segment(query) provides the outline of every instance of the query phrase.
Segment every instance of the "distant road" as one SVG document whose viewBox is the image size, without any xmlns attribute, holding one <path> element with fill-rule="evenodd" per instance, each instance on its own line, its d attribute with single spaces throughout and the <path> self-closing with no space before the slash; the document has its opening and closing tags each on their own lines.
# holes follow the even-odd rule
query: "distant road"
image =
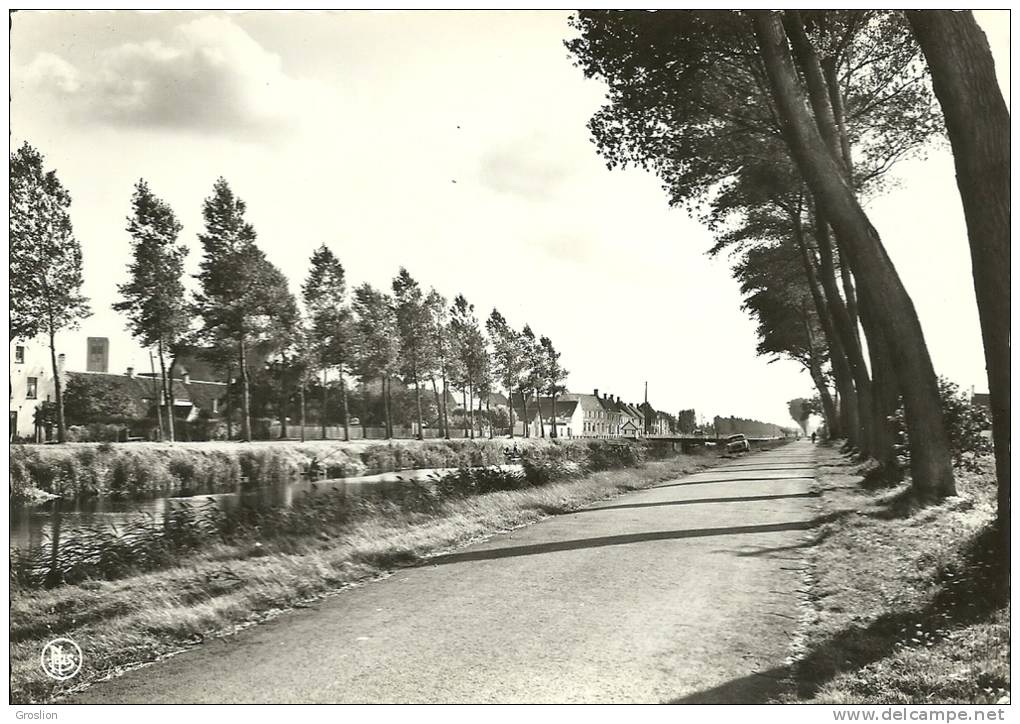
<svg viewBox="0 0 1020 724">
<path fill-rule="evenodd" d="M 355 588 L 231 637 L 220 639 L 85 691 L 70 703 L 583 702 L 754 701 L 776 686 L 773 678 L 758 675 L 782 664 L 796 625 L 801 544 L 815 523 L 815 501 L 810 492 L 814 447 L 806 441 L 728 461 L 723 466 L 604 502 L 583 511 L 554 518 L 432 560 L 432 565 L 402 570 L 387 579 Z"/>
</svg>

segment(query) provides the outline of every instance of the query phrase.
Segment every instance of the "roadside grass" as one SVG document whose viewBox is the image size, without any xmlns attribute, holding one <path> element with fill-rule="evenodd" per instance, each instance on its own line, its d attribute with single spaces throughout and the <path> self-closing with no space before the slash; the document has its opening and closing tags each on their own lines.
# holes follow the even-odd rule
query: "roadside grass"
<svg viewBox="0 0 1020 724">
<path fill-rule="evenodd" d="M 996 547 L 994 461 L 987 455 L 972 471 L 956 470 L 958 494 L 937 505 L 923 506 L 914 501 L 907 484 L 869 489 L 861 485 L 863 470 L 832 450 L 821 452 L 817 483 L 823 507 L 832 519 L 819 530 L 816 544 L 806 551 L 812 579 L 811 619 L 802 633 L 792 691 L 780 700 L 830 704 L 995 703 L 1009 696 L 1009 563 Z"/>
<path fill-rule="evenodd" d="M 718 460 L 714 455 L 681 455 L 635 468 L 609 470 L 566 481 L 445 501 L 432 512 L 407 512 L 394 507 L 380 509 L 380 515 L 354 522 L 338 532 L 211 545 L 182 559 L 172 568 L 110 581 L 87 581 L 46 590 L 12 590 L 10 613 L 11 701 L 17 703 L 43 703 L 135 666 L 178 652 L 207 638 L 226 635 L 321 596 L 385 574 L 397 567 L 418 564 L 429 556 L 601 500 L 699 470 Z M 47 678 L 39 665 L 39 654 L 46 642 L 58 636 L 72 637 L 83 648 L 85 663 L 71 686 Z"/>
</svg>

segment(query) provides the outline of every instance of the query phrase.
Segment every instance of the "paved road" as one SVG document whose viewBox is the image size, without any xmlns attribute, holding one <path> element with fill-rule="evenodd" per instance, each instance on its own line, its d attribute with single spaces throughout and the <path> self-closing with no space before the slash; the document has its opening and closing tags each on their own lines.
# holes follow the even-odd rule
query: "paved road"
<svg viewBox="0 0 1020 724">
<path fill-rule="evenodd" d="M 800 441 L 776 450 L 725 461 L 722 466 L 614 499 L 573 514 L 560 516 L 433 560 L 434 565 L 402 570 L 389 578 L 322 600 L 314 609 L 296 611 L 234 636 L 211 642 L 166 661 L 91 688 L 73 701 L 98 703 L 291 702 L 588 702 L 751 701 L 773 683 L 757 673 L 772 670 L 784 660 L 797 617 L 798 549 L 816 516 L 810 485 L 814 473 L 812 444 Z"/>
</svg>

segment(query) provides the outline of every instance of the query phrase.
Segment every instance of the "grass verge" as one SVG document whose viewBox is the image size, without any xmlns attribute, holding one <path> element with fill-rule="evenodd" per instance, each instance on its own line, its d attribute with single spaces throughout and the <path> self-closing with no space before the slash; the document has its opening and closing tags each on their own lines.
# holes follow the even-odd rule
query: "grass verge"
<svg viewBox="0 0 1020 724">
<path fill-rule="evenodd" d="M 821 451 L 818 478 L 822 505 L 831 518 L 806 554 L 812 583 L 808 621 L 801 634 L 789 692 L 779 700 L 834 704 L 998 703 L 1009 695 L 1009 565 L 994 546 L 995 480 L 992 456 L 982 459 L 976 471 L 956 471 L 958 494 L 934 506 L 918 506 L 906 484 L 884 489 L 863 488 L 861 470 L 834 451 Z"/>
<path fill-rule="evenodd" d="M 87 581 L 46 590 L 13 590 L 11 604 L 11 703 L 49 702 L 77 688 L 202 642 L 206 638 L 228 634 L 319 596 L 387 573 L 398 566 L 412 565 L 433 554 L 585 506 L 590 503 L 696 471 L 715 461 L 716 457 L 683 455 L 633 468 L 594 473 L 579 479 L 450 500 L 431 513 L 409 512 L 393 508 L 373 518 L 357 521 L 335 535 L 315 535 L 212 545 L 181 560 L 174 568 L 110 581 Z M 39 653 L 46 642 L 58 636 L 69 636 L 81 644 L 86 660 L 72 687 L 47 678 L 39 666 Z"/>
</svg>

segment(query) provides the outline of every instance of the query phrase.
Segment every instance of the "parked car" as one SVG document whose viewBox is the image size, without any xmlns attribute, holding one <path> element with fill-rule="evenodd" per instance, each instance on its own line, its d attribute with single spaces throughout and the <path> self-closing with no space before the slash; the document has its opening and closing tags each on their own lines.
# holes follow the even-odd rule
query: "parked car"
<svg viewBox="0 0 1020 724">
<path fill-rule="evenodd" d="M 744 434 L 737 434 L 726 437 L 725 441 L 725 446 L 726 452 L 749 452 L 750 448 L 748 440 Z"/>
</svg>

